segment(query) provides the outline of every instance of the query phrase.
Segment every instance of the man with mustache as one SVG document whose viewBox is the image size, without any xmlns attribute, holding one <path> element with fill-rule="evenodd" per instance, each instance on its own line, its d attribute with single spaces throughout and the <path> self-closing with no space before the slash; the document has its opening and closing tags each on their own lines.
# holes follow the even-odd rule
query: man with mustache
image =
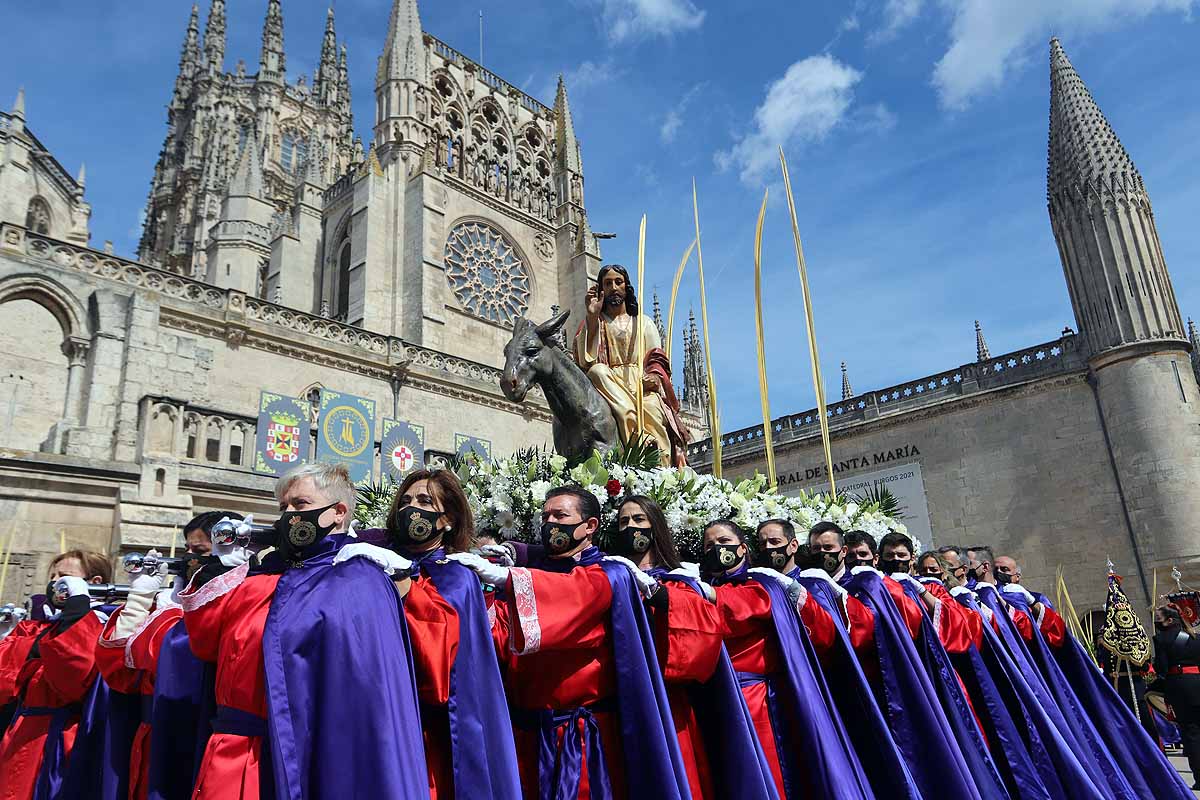
<svg viewBox="0 0 1200 800">
<path fill-rule="evenodd" d="M 587 316 L 576 332 L 573 349 L 575 360 L 610 407 L 622 442 L 626 444 L 639 439 L 637 403 L 640 384 L 643 399 L 643 433 L 657 445 L 664 465 L 685 466 L 687 435 L 678 414 L 679 405 L 672 387 L 670 368 L 656 326 L 641 311 L 626 269 L 619 265 L 607 265 L 600 270 L 596 284 L 587 292 Z M 642 357 L 638 351 L 639 326 L 642 338 Z"/>
</svg>

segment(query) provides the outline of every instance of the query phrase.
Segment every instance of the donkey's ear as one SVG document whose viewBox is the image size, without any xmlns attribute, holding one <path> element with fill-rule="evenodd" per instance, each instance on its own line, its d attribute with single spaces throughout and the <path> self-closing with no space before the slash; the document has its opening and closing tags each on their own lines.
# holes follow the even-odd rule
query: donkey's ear
<svg viewBox="0 0 1200 800">
<path fill-rule="evenodd" d="M 570 309 L 566 309 L 543 323 L 537 325 L 535 329 L 540 338 L 545 339 L 554 335 L 560 330 L 568 318 L 570 313 Z"/>
</svg>

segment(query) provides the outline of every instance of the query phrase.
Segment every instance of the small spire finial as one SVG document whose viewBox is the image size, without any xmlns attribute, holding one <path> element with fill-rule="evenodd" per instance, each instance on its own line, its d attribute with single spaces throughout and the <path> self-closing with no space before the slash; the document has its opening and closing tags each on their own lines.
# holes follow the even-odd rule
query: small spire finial
<svg viewBox="0 0 1200 800">
<path fill-rule="evenodd" d="M 18 90 L 11 113 L 12 117 L 17 117 L 24 121 L 25 119 L 25 91 L 22 85 Z"/>
<path fill-rule="evenodd" d="M 79 186 L 80 191 L 84 190 L 86 183 L 86 162 L 81 162 L 81 164 L 76 181 Z"/>
<path fill-rule="evenodd" d="M 842 361 L 840 367 L 841 367 L 842 385 L 841 390 L 842 396 L 841 400 L 846 400 L 854 396 L 848 376 L 846 362 Z"/>
<path fill-rule="evenodd" d="M 990 352 L 979 321 L 975 320 L 975 327 L 977 354 L 977 361 L 983 361 L 990 358 Z"/>
</svg>

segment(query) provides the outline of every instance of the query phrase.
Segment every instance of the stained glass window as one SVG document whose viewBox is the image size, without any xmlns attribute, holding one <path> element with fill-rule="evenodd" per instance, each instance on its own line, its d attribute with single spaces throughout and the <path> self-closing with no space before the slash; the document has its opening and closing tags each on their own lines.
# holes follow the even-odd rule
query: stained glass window
<svg viewBox="0 0 1200 800">
<path fill-rule="evenodd" d="M 502 233 L 486 223 L 474 221 L 459 224 L 452 229 L 445 246 L 445 267 L 448 281 L 457 298 L 466 310 L 483 319 L 511 326 L 515 319 L 526 312 L 530 296 L 530 283 L 527 267 L 511 243 Z"/>
</svg>

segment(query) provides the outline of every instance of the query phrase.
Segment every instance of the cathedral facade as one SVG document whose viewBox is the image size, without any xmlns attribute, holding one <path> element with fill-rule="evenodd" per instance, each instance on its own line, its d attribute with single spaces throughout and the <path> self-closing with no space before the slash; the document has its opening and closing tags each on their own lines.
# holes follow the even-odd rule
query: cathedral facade
<svg viewBox="0 0 1200 800">
<path fill-rule="evenodd" d="M 198 7 L 187 22 L 178 73 L 168 107 L 166 136 L 151 181 L 137 260 L 115 256 L 110 245 L 92 247 L 83 169 L 74 178 L 37 138 L 27 120 L 24 94 L 0 119 L 0 400 L 7 422 L 0 432 L 0 503 L 14 528 L 0 531 L 11 569 L 0 602 L 18 600 L 42 582 L 49 557 L 65 546 L 115 552 L 177 543 L 178 526 L 203 509 L 222 508 L 273 516 L 272 478 L 253 472 L 259 393 L 264 390 L 311 400 L 314 410 L 322 387 L 374 400 L 378 418 L 393 417 L 422 426 L 428 463 L 446 463 L 464 435 L 488 442 L 496 454 L 551 443 L 551 414 L 540 391 L 514 405 L 499 390 L 500 367 L 516 316 L 542 320 L 565 308 L 581 320 L 587 283 L 600 269 L 600 252 L 586 213 L 582 160 L 565 87 L 560 81 L 552 106 L 531 97 L 422 29 L 416 0 L 394 1 L 375 78 L 375 124 L 369 145 L 354 137 L 345 45 L 339 44 L 333 11 L 328 14 L 315 76 L 288 76 L 280 0 L 267 0 L 257 73 L 240 62 L 227 71 L 225 1 L 211 0 L 203 25 Z M 684 329 L 691 372 L 699 355 L 693 330 Z M 703 394 L 692 382 L 688 408 L 699 411 Z"/>
</svg>

